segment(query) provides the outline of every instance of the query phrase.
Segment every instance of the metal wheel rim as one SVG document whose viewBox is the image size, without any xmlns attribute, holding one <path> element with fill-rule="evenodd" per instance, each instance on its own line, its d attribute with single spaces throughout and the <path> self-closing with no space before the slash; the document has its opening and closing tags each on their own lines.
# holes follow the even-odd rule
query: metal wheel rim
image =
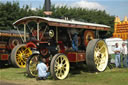
<svg viewBox="0 0 128 85">
<path fill-rule="evenodd" d="M 69 72 L 69 62 L 66 56 L 64 55 L 60 55 L 60 57 L 59 55 L 55 61 L 55 67 L 54 68 L 56 77 L 59 79 L 65 79 L 67 76 Z"/>
<path fill-rule="evenodd" d="M 30 61 L 29 66 L 29 70 L 32 76 L 37 76 L 37 72 L 38 73 L 36 69 L 38 62 L 38 56 L 40 55 L 36 55 L 33 57 L 32 58 Z"/>
<path fill-rule="evenodd" d="M 23 46 L 21 47 L 17 50 L 16 57 L 16 61 L 19 66 L 25 68 L 26 66 L 26 61 L 28 57 L 32 54 L 32 50 L 31 52 L 30 48 L 25 48 L 27 47 Z"/>
<path fill-rule="evenodd" d="M 99 71 L 104 71 L 107 65 L 108 59 L 108 50 L 106 45 L 105 42 L 100 40 L 101 41 L 98 41 L 95 47 L 94 52 L 94 60 L 96 67 L 98 70 Z"/>
</svg>

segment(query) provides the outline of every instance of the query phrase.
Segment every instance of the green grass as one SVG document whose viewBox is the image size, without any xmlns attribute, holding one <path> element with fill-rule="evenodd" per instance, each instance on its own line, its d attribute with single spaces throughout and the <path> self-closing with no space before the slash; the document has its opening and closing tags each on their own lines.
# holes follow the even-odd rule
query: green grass
<svg viewBox="0 0 128 85">
<path fill-rule="evenodd" d="M 25 69 L 19 68 L 3 68 L 5 69 L 0 69 L 0 78 L 3 79 L 11 80 L 15 80 L 24 79 L 22 80 L 26 79 L 25 74 L 24 76 L 25 72 Z"/>
<path fill-rule="evenodd" d="M 42 82 L 42 85 L 128 85 L 128 69 L 126 68 L 122 68 L 106 69 L 106 71 L 99 73 L 93 73 L 87 72 L 87 70 L 82 68 L 82 69 L 79 68 L 71 69 L 71 71 L 68 77 L 64 80 L 56 80 L 50 79 L 43 81 L 36 81 L 36 79 L 34 78 L 28 78 L 25 73 L 26 73 L 26 69 L 18 68 L 3 68 L 1 69 L 0 70 L 0 80 L 7 82 L 19 84 L 24 85 L 40 85 Z"/>
</svg>

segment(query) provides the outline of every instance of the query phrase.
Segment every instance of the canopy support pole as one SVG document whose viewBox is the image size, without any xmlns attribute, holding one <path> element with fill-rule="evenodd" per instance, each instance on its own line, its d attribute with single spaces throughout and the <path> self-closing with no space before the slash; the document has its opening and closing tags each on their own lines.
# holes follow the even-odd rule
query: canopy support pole
<svg viewBox="0 0 128 85">
<path fill-rule="evenodd" d="M 39 21 L 37 24 L 37 39 L 39 42 Z"/>
<path fill-rule="evenodd" d="M 24 24 L 24 42 L 26 42 L 26 24 Z"/>
<path fill-rule="evenodd" d="M 56 41 L 58 44 L 58 27 L 56 27 Z"/>
</svg>

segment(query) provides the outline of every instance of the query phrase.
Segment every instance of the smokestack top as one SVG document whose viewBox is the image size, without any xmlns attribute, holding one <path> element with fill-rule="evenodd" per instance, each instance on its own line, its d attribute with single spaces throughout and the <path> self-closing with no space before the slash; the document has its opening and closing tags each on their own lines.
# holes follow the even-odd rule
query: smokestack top
<svg viewBox="0 0 128 85">
<path fill-rule="evenodd" d="M 51 0 L 45 0 L 44 7 L 44 14 L 49 16 L 50 15 L 52 14 L 51 7 Z"/>
</svg>

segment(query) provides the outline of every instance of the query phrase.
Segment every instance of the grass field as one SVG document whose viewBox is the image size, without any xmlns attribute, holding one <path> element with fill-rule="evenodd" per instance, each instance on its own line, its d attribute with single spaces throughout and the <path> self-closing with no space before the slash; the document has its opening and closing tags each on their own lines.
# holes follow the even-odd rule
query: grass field
<svg viewBox="0 0 128 85">
<path fill-rule="evenodd" d="M 7 68 L 1 68 L 0 71 L 0 83 L 1 83 L 0 85 L 128 85 L 128 68 L 115 68 L 111 69 L 107 68 L 104 72 L 98 73 L 92 73 L 88 72 L 85 68 L 79 68 L 81 67 L 77 68 L 71 69 L 69 76 L 64 80 L 55 80 L 51 79 L 39 81 L 38 80 L 37 82 L 35 78 L 28 78 L 26 75 L 26 69 L 19 68 L 15 68 L 9 67 Z M 6 84 L 2 84 L 2 82 L 6 82 Z"/>
</svg>

